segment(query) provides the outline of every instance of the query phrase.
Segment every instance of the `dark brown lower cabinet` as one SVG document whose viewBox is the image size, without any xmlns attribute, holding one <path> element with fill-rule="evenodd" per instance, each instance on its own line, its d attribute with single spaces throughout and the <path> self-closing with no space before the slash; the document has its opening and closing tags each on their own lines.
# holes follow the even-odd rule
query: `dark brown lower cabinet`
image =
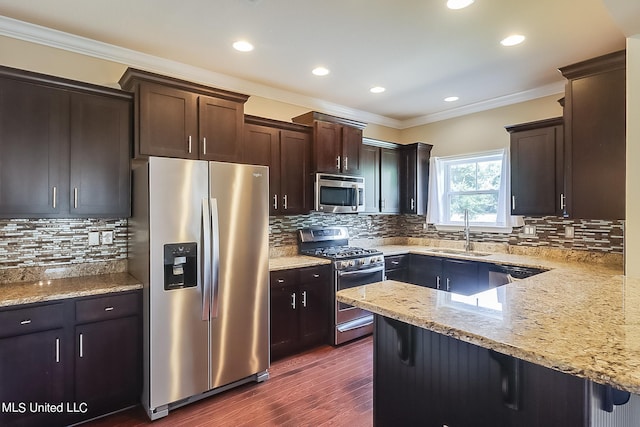
<svg viewBox="0 0 640 427">
<path fill-rule="evenodd" d="M 330 318 L 331 278 L 331 269 L 329 265 L 323 266 L 309 267 L 271 272 L 270 277 L 270 344 L 271 360 L 275 360 L 315 346 L 329 343 L 328 335 Z"/>
<path fill-rule="evenodd" d="M 391 426 L 442 426 L 471 427 L 486 426 L 497 427 L 588 426 L 588 399 L 589 381 L 507 356 L 449 337 L 377 315 L 375 319 L 374 340 L 374 425 L 378 427 Z"/>
<path fill-rule="evenodd" d="M 141 292 L 136 291 L 93 297 L 62 300 L 56 303 L 18 306 L 0 310 L 0 416 L 0 426 L 61 426 L 80 422 L 137 404 L 141 393 Z"/>
<path fill-rule="evenodd" d="M 23 335 L 0 339 L 0 415 L 0 426 L 62 425 L 64 420 L 61 414 L 52 414 L 39 409 L 38 405 L 57 404 L 65 401 L 65 379 L 70 370 L 63 359 L 61 348 L 64 338 L 62 328 L 40 332 L 30 333 Z M 29 321 L 26 317 L 23 321 Z"/>
</svg>

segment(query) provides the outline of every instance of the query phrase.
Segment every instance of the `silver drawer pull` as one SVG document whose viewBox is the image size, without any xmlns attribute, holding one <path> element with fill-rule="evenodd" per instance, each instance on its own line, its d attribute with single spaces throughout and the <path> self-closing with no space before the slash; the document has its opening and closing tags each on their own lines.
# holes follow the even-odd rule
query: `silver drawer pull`
<svg viewBox="0 0 640 427">
<path fill-rule="evenodd" d="M 398 261 L 392 261 L 390 262 L 394 265 L 398 265 L 401 263 Z"/>
<path fill-rule="evenodd" d="M 283 283 L 286 281 L 283 279 L 278 279 L 277 282 L 279 283 Z"/>
<path fill-rule="evenodd" d="M 112 306 L 108 306 L 110 307 L 106 307 L 105 306 L 104 311 L 106 311 L 106 312 L 114 310 L 114 307 Z"/>
<path fill-rule="evenodd" d="M 314 279 L 315 278 L 319 278 L 321 276 L 318 274 L 313 274 Z"/>
<path fill-rule="evenodd" d="M 19 323 L 22 325 L 26 325 L 31 323 L 31 319 L 26 319 L 28 320 L 24 320 Z"/>
</svg>

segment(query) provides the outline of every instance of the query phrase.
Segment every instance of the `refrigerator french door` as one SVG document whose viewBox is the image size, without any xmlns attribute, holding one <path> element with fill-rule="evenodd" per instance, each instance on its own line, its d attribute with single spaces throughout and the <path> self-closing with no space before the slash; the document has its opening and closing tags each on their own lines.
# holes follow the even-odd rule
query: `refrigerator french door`
<svg viewBox="0 0 640 427">
<path fill-rule="evenodd" d="M 142 402 L 151 420 L 167 415 L 169 410 L 245 382 L 266 380 L 269 363 L 268 244 L 268 171 L 267 167 L 215 162 L 151 157 L 145 165 L 134 170 L 134 213 L 131 223 L 133 242 L 130 262 L 132 273 L 144 283 L 144 378 Z"/>
</svg>

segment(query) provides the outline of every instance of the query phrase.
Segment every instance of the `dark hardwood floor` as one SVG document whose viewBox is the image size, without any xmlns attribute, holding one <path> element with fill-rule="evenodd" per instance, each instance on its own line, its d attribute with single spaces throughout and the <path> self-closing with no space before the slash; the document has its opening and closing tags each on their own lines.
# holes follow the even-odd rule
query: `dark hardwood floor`
<svg viewBox="0 0 640 427">
<path fill-rule="evenodd" d="M 270 369 L 270 379 L 260 384 L 251 383 L 172 411 L 164 418 L 151 423 L 140 407 L 106 417 L 83 425 L 95 427 L 176 426 L 344 426 L 352 427 L 371 426 L 373 405 L 372 374 L 373 357 L 372 338 L 368 337 L 339 347 L 324 346 L 296 356 L 273 362 Z"/>
</svg>

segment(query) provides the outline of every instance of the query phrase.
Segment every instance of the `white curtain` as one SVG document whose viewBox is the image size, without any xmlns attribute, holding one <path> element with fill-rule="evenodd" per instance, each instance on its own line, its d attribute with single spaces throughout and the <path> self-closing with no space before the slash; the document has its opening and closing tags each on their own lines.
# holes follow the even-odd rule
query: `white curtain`
<svg viewBox="0 0 640 427">
<path fill-rule="evenodd" d="M 444 221 L 444 172 L 443 159 L 438 157 L 431 157 L 430 161 L 428 202 L 426 218 L 426 222 L 432 224 L 442 224 Z M 525 225 L 522 216 L 511 216 L 510 211 L 510 159 L 509 148 L 502 150 L 502 165 L 500 189 L 498 196 L 497 227 L 519 227 Z"/>
<path fill-rule="evenodd" d="M 429 171 L 428 194 L 428 202 L 427 207 L 426 222 L 432 224 L 438 224 L 442 223 L 444 219 L 443 206 L 444 184 L 444 172 L 441 159 L 438 157 L 431 157 L 430 160 Z"/>
</svg>

